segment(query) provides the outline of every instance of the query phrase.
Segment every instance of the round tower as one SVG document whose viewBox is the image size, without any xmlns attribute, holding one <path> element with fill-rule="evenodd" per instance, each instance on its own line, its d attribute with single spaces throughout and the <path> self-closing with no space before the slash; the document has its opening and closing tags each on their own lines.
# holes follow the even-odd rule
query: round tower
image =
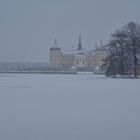
<svg viewBox="0 0 140 140">
<path fill-rule="evenodd" d="M 54 46 L 50 48 L 50 67 L 55 70 L 59 70 L 61 68 L 62 64 L 62 53 L 61 48 L 57 46 L 57 42 L 55 38 L 54 45 Z"/>
</svg>

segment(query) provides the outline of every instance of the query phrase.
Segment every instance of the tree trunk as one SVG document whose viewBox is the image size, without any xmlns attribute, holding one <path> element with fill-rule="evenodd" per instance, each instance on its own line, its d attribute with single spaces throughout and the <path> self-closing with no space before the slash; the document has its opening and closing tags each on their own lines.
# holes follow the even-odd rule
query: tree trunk
<svg viewBox="0 0 140 140">
<path fill-rule="evenodd" d="M 137 78 L 137 57 L 138 56 L 134 55 L 134 78 Z"/>
</svg>

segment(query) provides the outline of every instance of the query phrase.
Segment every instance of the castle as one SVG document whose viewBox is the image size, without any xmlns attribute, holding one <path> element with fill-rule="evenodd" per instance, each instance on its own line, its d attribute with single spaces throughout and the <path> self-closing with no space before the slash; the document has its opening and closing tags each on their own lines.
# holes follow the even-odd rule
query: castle
<svg viewBox="0 0 140 140">
<path fill-rule="evenodd" d="M 50 70 L 57 71 L 68 71 L 72 70 L 85 71 L 90 71 L 98 73 L 102 73 L 103 71 L 101 67 L 102 66 L 104 62 L 104 57 L 105 59 L 106 55 L 105 47 L 101 44 L 98 48 L 96 44 L 96 46 L 94 50 L 87 51 L 83 50 L 81 40 L 81 34 L 79 37 L 78 46 L 76 51 L 69 54 L 66 54 L 62 52 L 61 48 L 57 46 L 57 44 L 56 39 L 54 45 L 54 46 L 50 48 L 50 64 L 49 66 Z"/>
</svg>

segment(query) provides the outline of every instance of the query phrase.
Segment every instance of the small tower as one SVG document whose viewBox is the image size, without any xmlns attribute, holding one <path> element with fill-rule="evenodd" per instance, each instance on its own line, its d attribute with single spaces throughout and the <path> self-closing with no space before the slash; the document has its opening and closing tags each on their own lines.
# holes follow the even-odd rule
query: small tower
<svg viewBox="0 0 140 140">
<path fill-rule="evenodd" d="M 57 41 L 55 37 L 54 42 L 54 47 L 58 48 L 57 47 Z"/>
<path fill-rule="evenodd" d="M 74 47 L 72 45 L 72 56 L 74 53 Z"/>
<path fill-rule="evenodd" d="M 101 48 L 103 48 L 103 41 L 101 39 L 100 44 Z"/>
<path fill-rule="evenodd" d="M 95 50 L 97 50 L 98 46 L 96 42 L 95 46 Z"/>
</svg>

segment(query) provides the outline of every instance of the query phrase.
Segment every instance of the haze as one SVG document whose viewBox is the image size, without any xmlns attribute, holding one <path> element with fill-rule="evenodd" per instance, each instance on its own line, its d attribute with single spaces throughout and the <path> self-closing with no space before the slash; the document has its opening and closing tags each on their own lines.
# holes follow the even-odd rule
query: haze
<svg viewBox="0 0 140 140">
<path fill-rule="evenodd" d="M 72 44 L 76 49 L 78 40 L 79 33 L 81 33 L 83 46 L 86 49 L 93 49 L 95 44 L 100 42 L 101 39 L 105 43 L 109 40 L 110 34 L 117 29 L 121 27 L 130 21 L 139 22 L 140 17 L 139 13 L 139 9 L 140 1 L 138 0 L 75 0 L 15 0 L 1 0 L 0 3 L 0 61 L 11 62 L 49 62 L 49 49 L 53 44 L 55 38 L 56 38 L 60 47 L 66 52 L 71 51 Z"/>
</svg>

